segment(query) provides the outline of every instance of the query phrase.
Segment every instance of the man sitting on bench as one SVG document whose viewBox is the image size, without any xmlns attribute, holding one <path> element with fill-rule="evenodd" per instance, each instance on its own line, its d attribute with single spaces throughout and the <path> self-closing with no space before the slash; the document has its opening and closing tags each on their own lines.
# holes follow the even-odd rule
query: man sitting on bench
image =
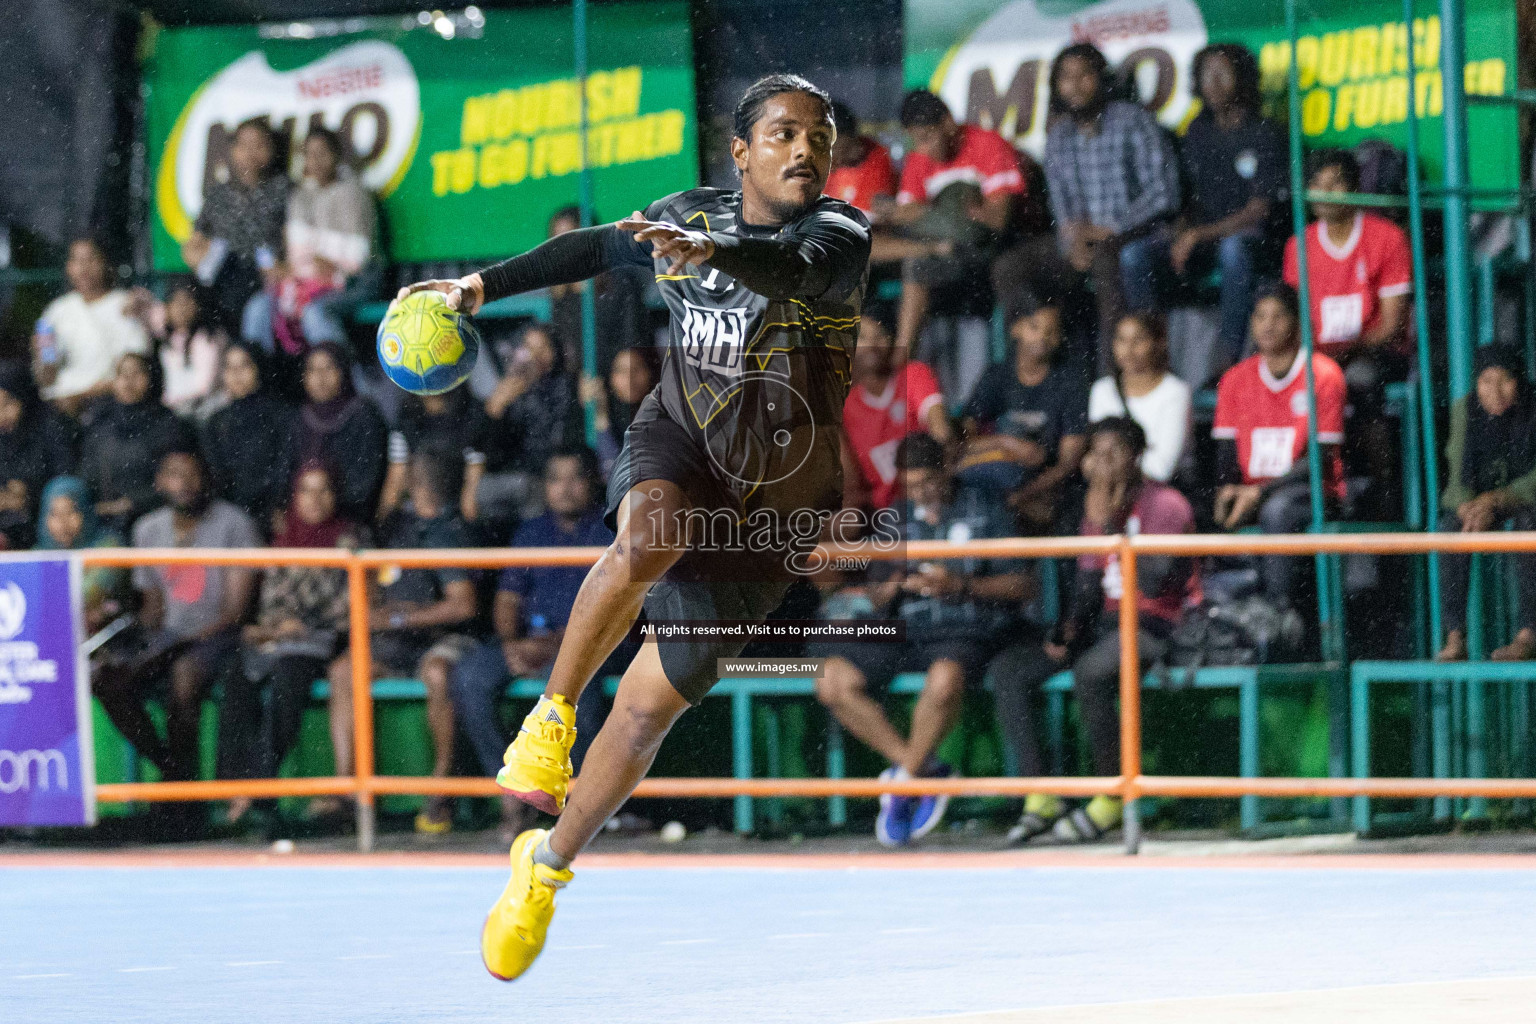
<svg viewBox="0 0 1536 1024">
<path fill-rule="evenodd" d="M 999 720 L 1022 777 L 1041 777 L 1043 768 L 1034 726 L 1034 693 L 1053 675 L 1071 664 L 1074 690 L 1088 737 L 1094 775 L 1109 777 L 1120 773 L 1119 718 L 1116 705 L 1120 660 L 1119 610 L 1123 583 L 1117 555 L 1081 556 L 1069 610 L 1051 641 L 1012 646 L 992 663 L 991 673 Z M 1186 498 L 1172 487 L 1143 478 L 1138 462 L 1147 444 L 1141 426 L 1128 417 L 1110 417 L 1091 425 L 1082 469 L 1088 485 L 1081 535 L 1195 533 L 1194 514 Z M 1199 602 L 1198 563 L 1192 559 L 1145 556 L 1137 560 L 1140 622 L 1137 644 L 1143 670 L 1167 652 L 1167 638 L 1184 611 Z M 1069 841 L 1094 841 L 1121 822 L 1121 800 L 1103 794 L 1068 813 L 1060 797 L 1033 793 L 1026 799 L 1023 816 L 1008 835 L 1011 842 L 1023 842 L 1053 829 L 1057 837 Z"/>
<path fill-rule="evenodd" d="M 902 571 L 868 587 L 868 597 L 875 613 L 887 612 L 905 621 L 905 642 L 834 643 L 812 648 L 811 656 L 827 658 L 824 675 L 816 683 L 817 697 L 847 730 L 891 760 L 880 778 L 942 777 L 957 774 L 932 754 L 957 719 L 966 685 L 980 685 L 988 658 L 997 651 L 1019 619 L 1020 606 L 1034 589 L 1025 564 L 1012 560 L 966 558 L 899 566 Z M 918 434 L 905 438 L 897 452 L 897 464 L 903 468 L 908 510 L 903 530 L 907 539 L 960 541 L 1013 536 L 1012 519 L 998 493 L 967 489 L 954 496 L 944 468 L 944 448 L 930 436 Z M 882 795 L 875 836 L 883 845 L 898 846 L 926 835 L 942 820 L 948 797 L 907 798 Z M 901 736 L 867 688 L 884 687 L 902 672 L 926 672 L 925 684 L 912 713 L 909 736 Z"/>
</svg>

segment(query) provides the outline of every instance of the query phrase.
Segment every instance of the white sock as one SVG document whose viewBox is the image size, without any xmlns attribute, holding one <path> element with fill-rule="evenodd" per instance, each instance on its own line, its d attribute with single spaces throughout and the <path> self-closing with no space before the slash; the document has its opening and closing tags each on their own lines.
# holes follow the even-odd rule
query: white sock
<svg viewBox="0 0 1536 1024">
<path fill-rule="evenodd" d="M 555 853 L 550 846 L 548 835 L 536 847 L 533 856 L 534 862 L 559 871 L 568 870 L 571 862 Z"/>
</svg>

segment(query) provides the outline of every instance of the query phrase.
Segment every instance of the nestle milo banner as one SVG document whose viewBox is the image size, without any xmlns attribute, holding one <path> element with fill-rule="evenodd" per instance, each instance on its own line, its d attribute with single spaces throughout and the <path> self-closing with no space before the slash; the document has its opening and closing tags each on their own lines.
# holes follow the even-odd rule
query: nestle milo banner
<svg viewBox="0 0 1536 1024">
<path fill-rule="evenodd" d="M 996 129 L 1038 158 L 1043 150 L 1051 60 L 1067 44 L 1092 41 L 1134 84 L 1140 99 L 1169 127 L 1178 130 L 1199 111 L 1189 74 L 1192 56 L 1207 43 L 1240 42 L 1258 54 L 1266 112 L 1284 119 L 1290 52 L 1282 2 L 1271 0 L 906 0 L 906 84 L 927 87 L 942 96 L 959 118 Z M 1307 146 L 1349 145 L 1369 136 L 1404 145 L 1409 97 L 1406 70 L 1409 34 L 1401 4 L 1387 0 L 1305 5 L 1296 50 L 1302 101 L 1302 129 Z M 1466 0 L 1466 87 L 1469 93 L 1502 94 L 1516 88 L 1516 6 L 1506 0 Z M 1442 174 L 1440 21 L 1429 9 L 1412 26 L 1424 171 L 1432 181 Z M 1472 177 L 1480 187 L 1511 187 L 1519 180 L 1518 125 L 1513 109 L 1473 106 L 1469 116 Z"/>
<path fill-rule="evenodd" d="M 406 261 L 483 258 L 515 252 L 542 240 L 550 213 L 577 200 L 582 154 L 579 133 L 581 93 L 573 72 L 571 11 L 554 8 L 486 12 L 475 32 L 440 32 L 431 18 L 368 19 L 366 31 L 310 38 L 248 26 L 170 29 L 159 32 L 145 66 L 155 262 L 158 269 L 181 269 L 179 243 L 189 235 L 209 184 L 228 177 L 227 157 L 236 127 L 252 119 L 265 120 L 279 134 L 279 149 L 297 175 L 304 136 L 313 123 L 336 129 L 347 142 L 363 180 L 380 198 L 388 255 Z M 691 34 L 685 3 L 593 6 L 589 25 L 588 146 L 599 215 L 615 218 L 663 194 L 698 184 Z"/>
<path fill-rule="evenodd" d="M 81 646 L 79 561 L 67 557 L 0 556 L 0 827 L 23 826 L 86 825 L 95 823 L 94 770 L 89 686 Z"/>
</svg>

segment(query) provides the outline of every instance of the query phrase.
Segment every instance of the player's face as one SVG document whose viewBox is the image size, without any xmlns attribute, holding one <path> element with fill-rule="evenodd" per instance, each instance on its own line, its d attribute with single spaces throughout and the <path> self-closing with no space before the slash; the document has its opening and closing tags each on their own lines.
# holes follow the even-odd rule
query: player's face
<svg viewBox="0 0 1536 1024">
<path fill-rule="evenodd" d="M 1076 112 L 1089 109 L 1096 102 L 1099 88 L 1099 77 L 1087 61 L 1075 56 L 1063 60 L 1058 70 L 1056 85 L 1059 94 L 1069 110 Z"/>
<path fill-rule="evenodd" d="M 244 349 L 232 348 L 226 351 L 221 376 L 221 383 L 226 394 L 233 400 L 245 397 L 257 390 L 258 380 L 258 371 L 251 357 Z"/>
<path fill-rule="evenodd" d="M 591 504 L 591 485 L 582 469 L 578 459 L 571 457 L 560 457 L 549 460 L 545 475 L 545 500 L 551 511 L 558 516 L 574 517 L 584 511 Z"/>
<path fill-rule="evenodd" d="M 335 494 L 328 474 L 322 470 L 310 470 L 301 475 L 294 494 L 297 514 L 306 524 L 315 525 L 325 522 L 334 514 L 336 507 Z"/>
<path fill-rule="evenodd" d="M 1518 381 L 1502 366 L 1491 366 L 1484 369 L 1479 375 L 1476 382 L 1476 391 L 1479 404 L 1489 416 L 1497 417 L 1505 414 L 1514 404 L 1518 396 Z"/>
<path fill-rule="evenodd" d="M 1257 303 L 1251 317 L 1250 328 L 1256 352 L 1264 355 L 1282 354 L 1294 348 L 1298 323 L 1289 308 L 1279 299 L 1268 296 Z"/>
<path fill-rule="evenodd" d="M 125 356 L 118 361 L 112 384 L 112 393 L 117 402 L 124 405 L 133 405 L 143 400 L 149 391 L 150 383 L 149 373 L 143 361 L 134 356 Z"/>
<path fill-rule="evenodd" d="M 753 129 L 750 143 L 732 139 L 733 157 L 743 179 L 743 192 L 781 223 L 795 219 L 821 195 L 831 167 L 835 130 L 829 115 L 819 100 L 804 92 L 784 92 L 768 99 Z"/>
</svg>

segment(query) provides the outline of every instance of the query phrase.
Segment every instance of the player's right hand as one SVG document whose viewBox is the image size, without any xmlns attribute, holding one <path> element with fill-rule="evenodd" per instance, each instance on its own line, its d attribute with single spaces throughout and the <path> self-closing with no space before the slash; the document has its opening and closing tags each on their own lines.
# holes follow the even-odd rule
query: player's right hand
<svg viewBox="0 0 1536 1024">
<path fill-rule="evenodd" d="M 397 293 L 396 301 L 402 300 L 411 293 L 423 290 L 434 290 L 445 293 L 449 308 L 462 311 L 471 315 L 479 311 L 484 301 L 484 291 L 482 279 L 479 273 L 473 273 L 461 278 L 452 280 L 437 279 L 414 283 L 401 288 Z"/>
</svg>

